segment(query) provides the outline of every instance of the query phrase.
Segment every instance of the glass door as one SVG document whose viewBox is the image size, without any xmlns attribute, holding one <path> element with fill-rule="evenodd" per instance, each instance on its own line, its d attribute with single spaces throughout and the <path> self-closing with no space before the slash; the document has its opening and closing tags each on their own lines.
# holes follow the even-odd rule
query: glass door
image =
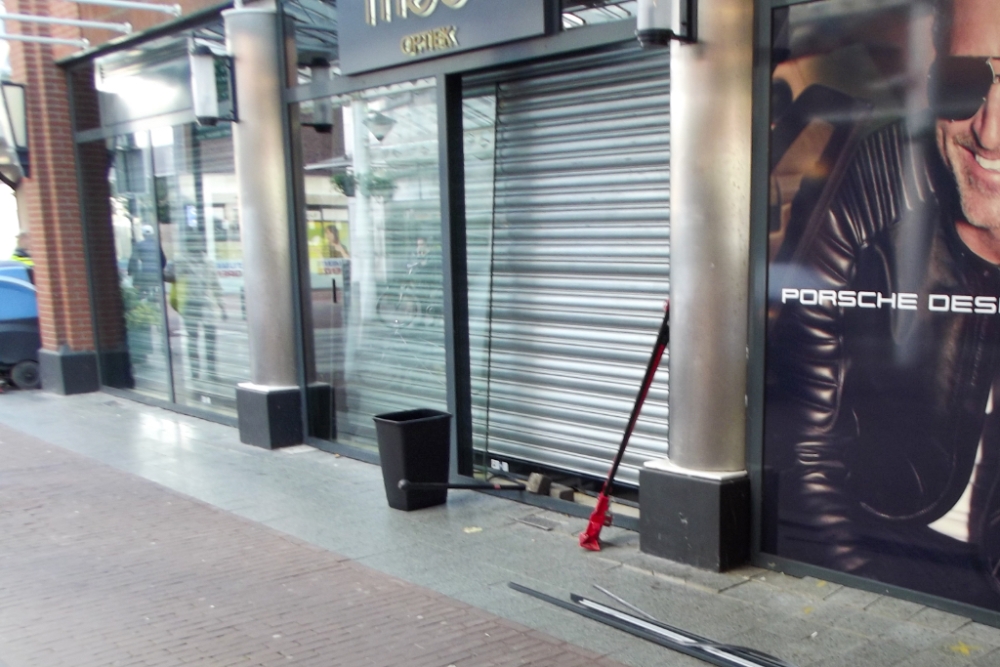
<svg viewBox="0 0 1000 667">
<path fill-rule="evenodd" d="M 130 372 L 126 383 L 129 388 L 152 398 L 169 401 L 173 400 L 169 337 L 167 326 L 167 295 L 164 289 L 164 275 L 167 263 L 160 236 L 160 224 L 153 175 L 153 150 L 148 131 L 119 136 L 109 141 L 113 156 L 109 177 L 111 200 L 111 213 L 117 262 L 121 281 L 120 285 L 130 365 Z"/>
<path fill-rule="evenodd" d="M 310 401 L 310 436 L 368 449 L 375 445 L 372 417 L 382 412 L 419 407 L 445 409 L 446 399 L 436 93 L 432 79 L 302 104 L 302 140 L 306 205 L 303 232 L 307 240 L 309 287 L 306 300 L 306 355 L 312 390 Z"/>
<path fill-rule="evenodd" d="M 114 386 L 132 389 L 148 397 L 232 417 L 236 415 L 236 384 L 249 379 L 249 348 L 244 303 L 241 238 L 239 228 L 231 131 L 225 124 L 209 129 L 192 124 L 162 127 L 109 139 L 111 166 L 109 170 L 110 212 L 128 358 L 126 377 L 105 378 Z M 119 318 L 117 304 L 102 303 L 99 307 L 105 319 Z M 117 351 L 103 350 L 106 357 Z"/>
</svg>

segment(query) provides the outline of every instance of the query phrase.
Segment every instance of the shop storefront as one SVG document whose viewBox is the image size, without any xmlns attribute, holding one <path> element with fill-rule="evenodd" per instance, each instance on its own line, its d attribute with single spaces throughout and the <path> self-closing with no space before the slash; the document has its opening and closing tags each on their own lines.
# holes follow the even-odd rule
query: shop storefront
<svg viewBox="0 0 1000 667">
<path fill-rule="evenodd" d="M 513 13 L 462 3 L 440 3 L 427 18 L 444 17 L 462 32 L 461 54 L 401 51 L 384 63 L 370 58 L 388 51 L 345 38 L 363 28 L 392 46 L 425 24 L 419 15 L 367 16 L 367 3 L 337 12 L 323 3 L 284 4 L 286 35 L 294 37 L 297 76 L 288 89 L 295 223 L 290 230 L 298 281 L 297 345 L 302 368 L 305 437 L 318 446 L 371 459 L 376 449 L 371 415 L 419 405 L 456 412 L 457 459 L 463 473 L 547 471 L 578 487 L 601 479 L 615 451 L 669 291 L 669 55 L 641 50 L 633 37 L 635 2 L 563 3 L 530 2 Z M 230 419 L 236 415 L 236 386 L 250 378 L 249 330 L 232 122 L 203 126 L 194 121 L 187 54 L 192 42 L 226 53 L 225 20 L 220 17 L 74 66 L 78 109 L 96 106 L 100 113 L 77 113 L 80 159 L 100 158 L 88 188 L 92 275 L 111 289 L 96 290 L 103 384 L 143 399 Z M 619 476 L 625 492 L 636 487 L 642 462 L 666 453 L 666 363 Z"/>
<path fill-rule="evenodd" d="M 222 23 L 217 19 L 184 34 L 155 39 L 127 52 L 108 55 L 75 72 L 79 155 L 86 164 L 84 189 L 87 236 L 98 326 L 98 351 L 104 387 L 138 398 L 231 422 L 236 415 L 235 385 L 247 379 L 248 342 L 242 272 L 242 253 L 231 128 L 227 122 L 205 127 L 193 121 L 187 44 L 191 38 L 211 43 L 220 41 Z"/>
<path fill-rule="evenodd" d="M 576 477 L 601 478 L 619 442 L 621 417 L 628 414 L 668 288 L 669 261 L 668 188 L 668 58 L 629 46 L 600 56 L 570 54 L 557 60 L 461 77 L 465 228 L 465 247 L 455 249 L 466 258 L 468 349 L 473 455 L 478 470 L 534 465 Z M 416 395 L 430 407 L 447 408 L 446 339 L 438 122 L 439 80 L 431 77 L 302 103 L 306 221 L 312 330 L 307 332 L 317 380 L 333 384 L 336 441 L 370 447 L 374 444 L 371 414 L 412 406 Z M 635 486 L 638 464 L 666 451 L 666 383 L 660 382 L 650 399 L 641 431 L 636 435 L 622 479 Z M 332 138 L 314 129 L 320 112 L 332 119 Z"/>
<path fill-rule="evenodd" d="M 898 594 L 995 623 L 1000 605 L 992 387 L 1000 357 L 992 341 L 1000 288 L 959 225 L 941 227 L 941 218 L 992 212 L 987 200 L 1000 151 L 974 150 L 979 106 L 995 92 L 990 44 L 938 58 L 951 28 L 930 0 L 718 1 L 698 18 L 699 47 L 641 48 L 635 37 L 636 2 L 330 2 L 299 0 L 210 14 L 131 46 L 70 64 L 103 385 L 113 391 L 239 425 L 248 442 L 270 447 L 296 442 L 376 461 L 373 415 L 420 406 L 453 413 L 452 460 L 459 475 L 523 475 L 538 470 L 591 497 L 613 460 L 669 296 L 673 312 L 671 354 L 656 377 L 616 482 L 624 525 L 640 528 L 645 551 L 716 569 L 750 556 L 761 565 Z M 188 84 L 192 43 L 218 55 L 218 123 L 197 122 Z M 707 561 L 672 550 L 681 543 L 717 558 Z M 268 73 L 240 83 L 254 57 Z"/>
</svg>

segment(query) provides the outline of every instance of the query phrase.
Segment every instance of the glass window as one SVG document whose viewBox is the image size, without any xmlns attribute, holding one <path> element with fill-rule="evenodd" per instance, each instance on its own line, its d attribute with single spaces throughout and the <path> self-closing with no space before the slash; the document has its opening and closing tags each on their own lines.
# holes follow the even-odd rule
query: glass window
<svg viewBox="0 0 1000 667">
<path fill-rule="evenodd" d="M 306 306 L 312 322 L 307 328 L 307 360 L 316 383 L 332 387 L 330 403 L 310 402 L 312 435 L 367 448 L 374 444 L 373 414 L 415 407 L 446 408 L 436 91 L 432 79 L 370 90 L 365 93 L 313 102 L 329 123 L 303 128 L 306 212 L 303 224 L 307 240 L 310 283 Z"/>
<path fill-rule="evenodd" d="M 127 356 L 124 367 L 111 380 L 112 386 L 124 386 L 154 398 L 169 400 L 173 397 L 169 373 L 169 333 L 166 327 L 166 296 L 164 292 L 164 273 L 167 262 L 161 243 L 153 176 L 153 151 L 148 131 L 120 136 L 108 141 L 112 156 L 108 177 L 110 188 L 110 212 L 125 328 L 124 352 Z"/>
<path fill-rule="evenodd" d="M 562 0 L 562 26 L 563 30 L 633 18 L 637 11 L 637 0 Z"/>
<path fill-rule="evenodd" d="M 192 125 L 178 126 L 162 133 L 162 145 L 156 148 L 155 184 L 158 188 L 165 250 L 168 258 L 168 313 L 177 320 L 171 331 L 171 356 L 176 402 L 235 414 L 235 384 L 249 379 L 249 354 L 247 326 L 243 311 L 242 249 L 238 221 L 234 160 L 230 124 L 221 124 L 213 127 Z"/>
<path fill-rule="evenodd" d="M 111 386 L 131 389 L 151 397 L 235 416 L 235 385 L 248 379 L 249 357 L 243 293 L 242 260 L 230 126 L 202 127 L 190 124 L 119 136 L 106 142 L 81 143 L 80 151 L 87 187 L 88 242 L 95 287 L 104 382 Z"/>
<path fill-rule="evenodd" d="M 470 351 L 474 448 L 477 458 L 473 463 L 481 470 L 488 470 L 489 436 L 487 426 L 489 409 L 490 353 L 490 317 L 492 285 L 492 256 L 495 180 L 496 110 L 495 86 L 486 86 L 484 90 L 465 88 L 463 92 L 463 134 L 465 179 Z"/>
<path fill-rule="evenodd" d="M 337 40 L 337 9 L 335 0 L 286 0 L 282 4 L 283 12 L 294 20 L 294 27 L 300 83 L 307 83 L 316 78 L 328 78 L 338 73 L 339 52 Z"/>
</svg>

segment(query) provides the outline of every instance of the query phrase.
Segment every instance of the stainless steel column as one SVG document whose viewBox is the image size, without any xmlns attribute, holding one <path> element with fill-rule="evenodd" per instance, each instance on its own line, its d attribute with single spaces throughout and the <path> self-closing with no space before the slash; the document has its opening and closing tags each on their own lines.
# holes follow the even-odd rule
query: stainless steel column
<svg viewBox="0 0 1000 667">
<path fill-rule="evenodd" d="M 285 82 L 278 51 L 278 19 L 274 8 L 256 6 L 223 11 L 228 49 L 234 60 L 235 82 L 239 121 L 232 125 L 243 252 L 243 271 L 250 345 L 251 382 L 257 386 L 290 388 L 298 385 L 293 302 L 292 271 L 293 256 L 289 233 L 289 194 L 287 185 L 282 115 L 284 111 L 282 97 Z"/>
<path fill-rule="evenodd" d="M 240 439 L 245 443 L 271 448 L 301 443 L 304 436 L 301 392 L 297 372 L 296 319 L 293 262 L 297 260 L 291 242 L 289 213 L 291 194 L 286 173 L 286 157 L 283 92 L 286 85 L 282 54 L 279 50 L 279 22 L 273 1 L 248 8 L 241 6 L 223 12 L 228 50 L 234 61 L 235 83 L 239 121 L 232 126 L 243 253 L 243 273 L 249 336 L 251 381 L 237 386 L 237 405 Z"/>
<path fill-rule="evenodd" d="M 750 218 L 752 80 L 754 0 L 697 0 L 697 45 L 671 45 L 671 305 L 669 462 L 682 468 L 710 472 L 740 471 L 746 469 L 745 437 L 749 236 Z"/>
</svg>

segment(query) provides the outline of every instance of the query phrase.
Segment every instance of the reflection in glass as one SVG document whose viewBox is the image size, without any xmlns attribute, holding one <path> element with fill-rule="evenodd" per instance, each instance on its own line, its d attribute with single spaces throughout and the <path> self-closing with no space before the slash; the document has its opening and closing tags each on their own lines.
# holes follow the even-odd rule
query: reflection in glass
<svg viewBox="0 0 1000 667">
<path fill-rule="evenodd" d="M 463 91 L 463 136 L 466 206 L 466 233 L 467 239 L 470 357 L 472 390 L 474 451 L 478 456 L 475 464 L 485 470 L 489 449 L 488 415 L 489 411 L 489 357 L 492 263 L 496 128 L 496 98 L 494 86 L 486 86 L 485 90 L 467 89 Z"/>
<path fill-rule="evenodd" d="M 131 362 L 132 389 L 152 397 L 170 400 L 172 392 L 169 375 L 169 351 L 165 326 L 165 302 L 163 288 L 163 272 L 166 266 L 166 259 L 159 239 L 154 190 L 152 183 L 153 158 L 148 133 L 142 132 L 108 140 L 114 155 L 109 175 L 111 198 L 111 212 L 117 262 L 121 279 L 121 289 L 126 329 L 126 342 Z"/>
<path fill-rule="evenodd" d="M 562 0 L 562 29 L 567 30 L 597 24 L 623 20 L 635 17 L 637 12 L 637 0 Z"/>
<path fill-rule="evenodd" d="M 446 404 L 436 98 L 433 81 L 419 81 L 330 100 L 332 127 L 328 133 L 304 126 L 302 146 L 305 166 L 306 218 L 310 278 L 308 356 L 316 385 L 333 389 L 310 401 L 311 435 L 360 446 L 370 446 L 374 443 L 373 414 L 415 407 L 444 408 Z"/>
<path fill-rule="evenodd" d="M 236 384 L 248 379 L 249 357 L 246 321 L 243 312 L 242 252 L 238 225 L 232 144 L 229 126 L 207 128 L 189 125 L 159 128 L 110 140 L 113 158 L 109 174 L 112 225 L 124 315 L 130 373 L 124 386 L 157 398 L 234 416 Z"/>
</svg>

